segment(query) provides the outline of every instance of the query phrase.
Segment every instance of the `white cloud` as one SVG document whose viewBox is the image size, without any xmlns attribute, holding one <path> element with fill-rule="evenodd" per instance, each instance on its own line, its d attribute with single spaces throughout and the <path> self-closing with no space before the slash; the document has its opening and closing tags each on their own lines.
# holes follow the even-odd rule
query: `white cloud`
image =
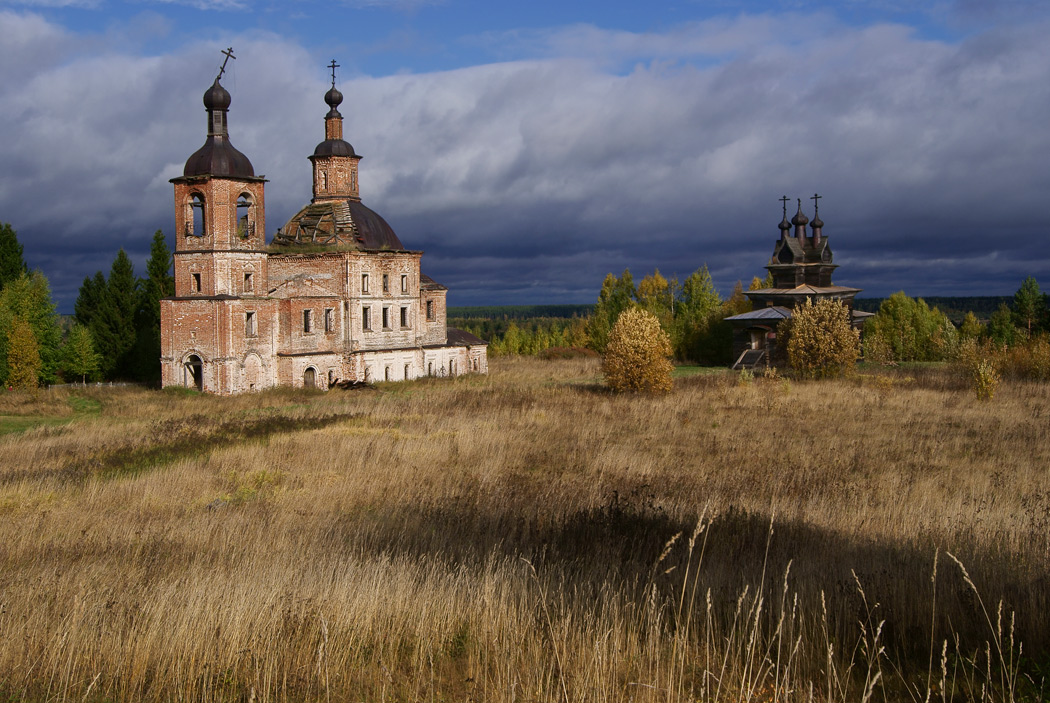
<svg viewBox="0 0 1050 703">
<path fill-rule="evenodd" d="M 707 261 L 722 285 L 761 272 L 780 218 L 777 197 L 825 194 L 821 213 L 843 262 L 892 255 L 910 261 L 943 260 L 918 282 L 939 290 L 977 275 L 986 254 L 1002 252 L 987 274 L 997 280 L 1043 265 L 1035 254 L 1048 227 L 1042 195 L 1050 185 L 1043 158 L 1050 145 L 1043 123 L 1050 105 L 1050 58 L 1042 47 L 1048 24 L 990 30 L 957 44 L 925 40 L 903 26 L 836 27 L 824 15 L 745 16 L 639 35 L 569 27 L 548 42 L 551 56 L 437 73 L 357 78 L 341 83 L 346 137 L 364 157 L 361 180 L 364 199 L 390 221 L 408 246 L 428 249 L 424 267 L 449 284 L 476 289 L 483 270 L 494 301 L 542 281 L 559 295 L 588 300 L 607 270 L 659 268 L 684 274 Z M 163 56 L 80 52 L 67 31 L 30 13 L 0 12 L 0 35 L 28 38 L 0 46 L 5 66 L 0 82 L 0 157 L 0 212 L 28 237 L 27 251 L 65 294 L 122 246 L 145 252 L 153 229 L 172 229 L 171 178 L 204 140 L 205 114 L 199 99 L 218 67 L 214 42 L 189 44 Z M 275 35 L 222 35 L 220 44 L 238 49 L 223 84 L 232 92 L 231 140 L 267 178 L 267 230 L 271 233 L 310 198 L 309 154 L 323 135 L 324 62 L 303 46 Z M 905 267 L 842 268 L 843 282 L 898 289 Z M 609 65 L 645 54 L 652 58 L 626 71 Z M 570 36 L 588 48 L 561 57 Z M 68 251 L 92 258 L 71 263 Z"/>
</svg>

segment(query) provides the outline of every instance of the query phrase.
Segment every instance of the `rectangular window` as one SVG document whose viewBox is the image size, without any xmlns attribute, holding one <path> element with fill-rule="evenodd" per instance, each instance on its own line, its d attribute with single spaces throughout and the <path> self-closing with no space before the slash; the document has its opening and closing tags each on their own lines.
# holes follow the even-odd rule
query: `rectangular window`
<svg viewBox="0 0 1050 703">
<path fill-rule="evenodd" d="M 362 306 L 362 328 L 364 331 L 368 331 L 371 329 L 370 320 L 370 307 L 366 306 Z"/>
<path fill-rule="evenodd" d="M 333 309 L 327 308 L 324 311 L 324 321 L 325 333 L 329 333 L 333 332 L 334 326 L 334 322 Z"/>
<path fill-rule="evenodd" d="M 245 312 L 245 335 L 248 337 L 252 337 L 256 335 L 256 323 L 255 312 L 251 311 Z"/>
<path fill-rule="evenodd" d="M 385 330 L 390 328 L 389 319 L 389 307 L 382 307 L 382 326 Z"/>
<path fill-rule="evenodd" d="M 402 328 L 408 328 L 408 307 L 400 307 L 400 323 Z"/>
<path fill-rule="evenodd" d="M 253 278 L 252 273 L 248 272 L 244 272 L 244 281 L 243 292 L 248 293 L 253 292 Z"/>
<path fill-rule="evenodd" d="M 389 293 L 389 274 L 382 274 L 382 288 L 384 293 Z"/>
<path fill-rule="evenodd" d="M 408 275 L 401 275 L 401 293 L 408 293 Z"/>
<path fill-rule="evenodd" d="M 303 310 L 303 331 L 308 334 L 312 332 L 312 310 Z"/>
<path fill-rule="evenodd" d="M 434 320 L 434 305 L 432 300 L 426 300 L 426 318 L 429 322 Z"/>
<path fill-rule="evenodd" d="M 192 279 L 192 292 L 197 293 L 201 292 L 201 273 L 191 273 Z"/>
<path fill-rule="evenodd" d="M 369 274 L 363 273 L 361 276 L 361 288 L 363 294 L 369 294 Z"/>
</svg>

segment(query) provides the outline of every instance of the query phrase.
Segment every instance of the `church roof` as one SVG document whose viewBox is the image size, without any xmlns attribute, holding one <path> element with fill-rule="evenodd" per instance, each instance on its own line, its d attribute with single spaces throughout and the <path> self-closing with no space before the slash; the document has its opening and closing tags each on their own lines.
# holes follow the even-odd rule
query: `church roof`
<svg viewBox="0 0 1050 703">
<path fill-rule="evenodd" d="M 404 251 L 404 247 L 390 225 L 378 214 L 357 200 L 347 199 L 343 200 L 328 200 L 309 204 L 292 217 L 287 224 L 278 231 L 272 242 L 277 245 L 290 246 L 298 245 L 349 246 L 357 249 Z"/>
<path fill-rule="evenodd" d="M 420 282 L 422 290 L 447 290 L 447 287 L 435 281 L 427 275 L 420 273 Z"/>
<path fill-rule="evenodd" d="M 859 293 L 862 289 L 834 285 L 830 286 L 816 286 L 806 284 L 791 288 L 766 288 L 749 291 L 745 291 L 746 296 L 769 296 L 773 295 L 784 296 L 811 297 L 815 298 L 831 296 L 838 294 Z"/>
<path fill-rule="evenodd" d="M 448 327 L 447 330 L 447 344 L 455 346 L 468 346 L 487 345 L 488 342 L 468 332 L 455 328 Z"/>
<path fill-rule="evenodd" d="M 255 173 L 250 160 L 230 143 L 227 127 L 227 114 L 231 101 L 231 96 L 220 83 L 218 76 L 212 85 L 204 94 L 203 101 L 205 108 L 209 115 L 207 140 L 204 145 L 188 158 L 185 164 L 183 177 L 209 176 L 254 179 Z"/>
<path fill-rule="evenodd" d="M 775 306 L 771 307 L 766 307 L 732 316 L 723 319 L 729 321 L 768 321 L 777 322 L 791 317 L 792 313 L 791 309 L 780 306 Z"/>
</svg>

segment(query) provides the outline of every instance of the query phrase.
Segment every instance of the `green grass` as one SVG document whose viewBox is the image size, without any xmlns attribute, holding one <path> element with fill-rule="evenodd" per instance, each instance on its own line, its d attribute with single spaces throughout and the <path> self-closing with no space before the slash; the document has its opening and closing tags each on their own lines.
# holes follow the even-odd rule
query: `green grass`
<svg viewBox="0 0 1050 703">
<path fill-rule="evenodd" d="M 69 407 L 73 410 L 73 414 L 65 415 L 0 415 L 0 436 L 13 433 L 23 432 L 32 428 L 45 425 L 56 426 L 66 424 L 77 419 L 100 414 L 101 410 L 101 402 L 94 398 L 79 396 L 71 396 L 68 401 Z"/>
<path fill-rule="evenodd" d="M 681 365 L 676 366 L 672 374 L 672 378 L 681 378 L 699 375 L 706 375 L 724 373 L 728 370 L 726 366 L 707 366 Z"/>
</svg>

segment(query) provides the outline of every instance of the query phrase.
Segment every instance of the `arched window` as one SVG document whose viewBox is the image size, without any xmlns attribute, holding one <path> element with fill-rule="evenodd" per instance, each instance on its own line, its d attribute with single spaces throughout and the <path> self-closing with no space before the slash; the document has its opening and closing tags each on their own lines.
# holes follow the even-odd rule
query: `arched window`
<svg viewBox="0 0 1050 703">
<path fill-rule="evenodd" d="M 190 199 L 186 222 L 186 230 L 185 235 L 190 236 L 201 237 L 205 236 L 205 201 L 203 196 L 199 193 L 193 193 Z"/>
<path fill-rule="evenodd" d="M 244 239 L 248 239 L 254 236 L 255 230 L 255 216 L 252 197 L 250 193 L 245 192 L 240 194 L 237 201 L 237 233 L 240 238 Z"/>
</svg>

